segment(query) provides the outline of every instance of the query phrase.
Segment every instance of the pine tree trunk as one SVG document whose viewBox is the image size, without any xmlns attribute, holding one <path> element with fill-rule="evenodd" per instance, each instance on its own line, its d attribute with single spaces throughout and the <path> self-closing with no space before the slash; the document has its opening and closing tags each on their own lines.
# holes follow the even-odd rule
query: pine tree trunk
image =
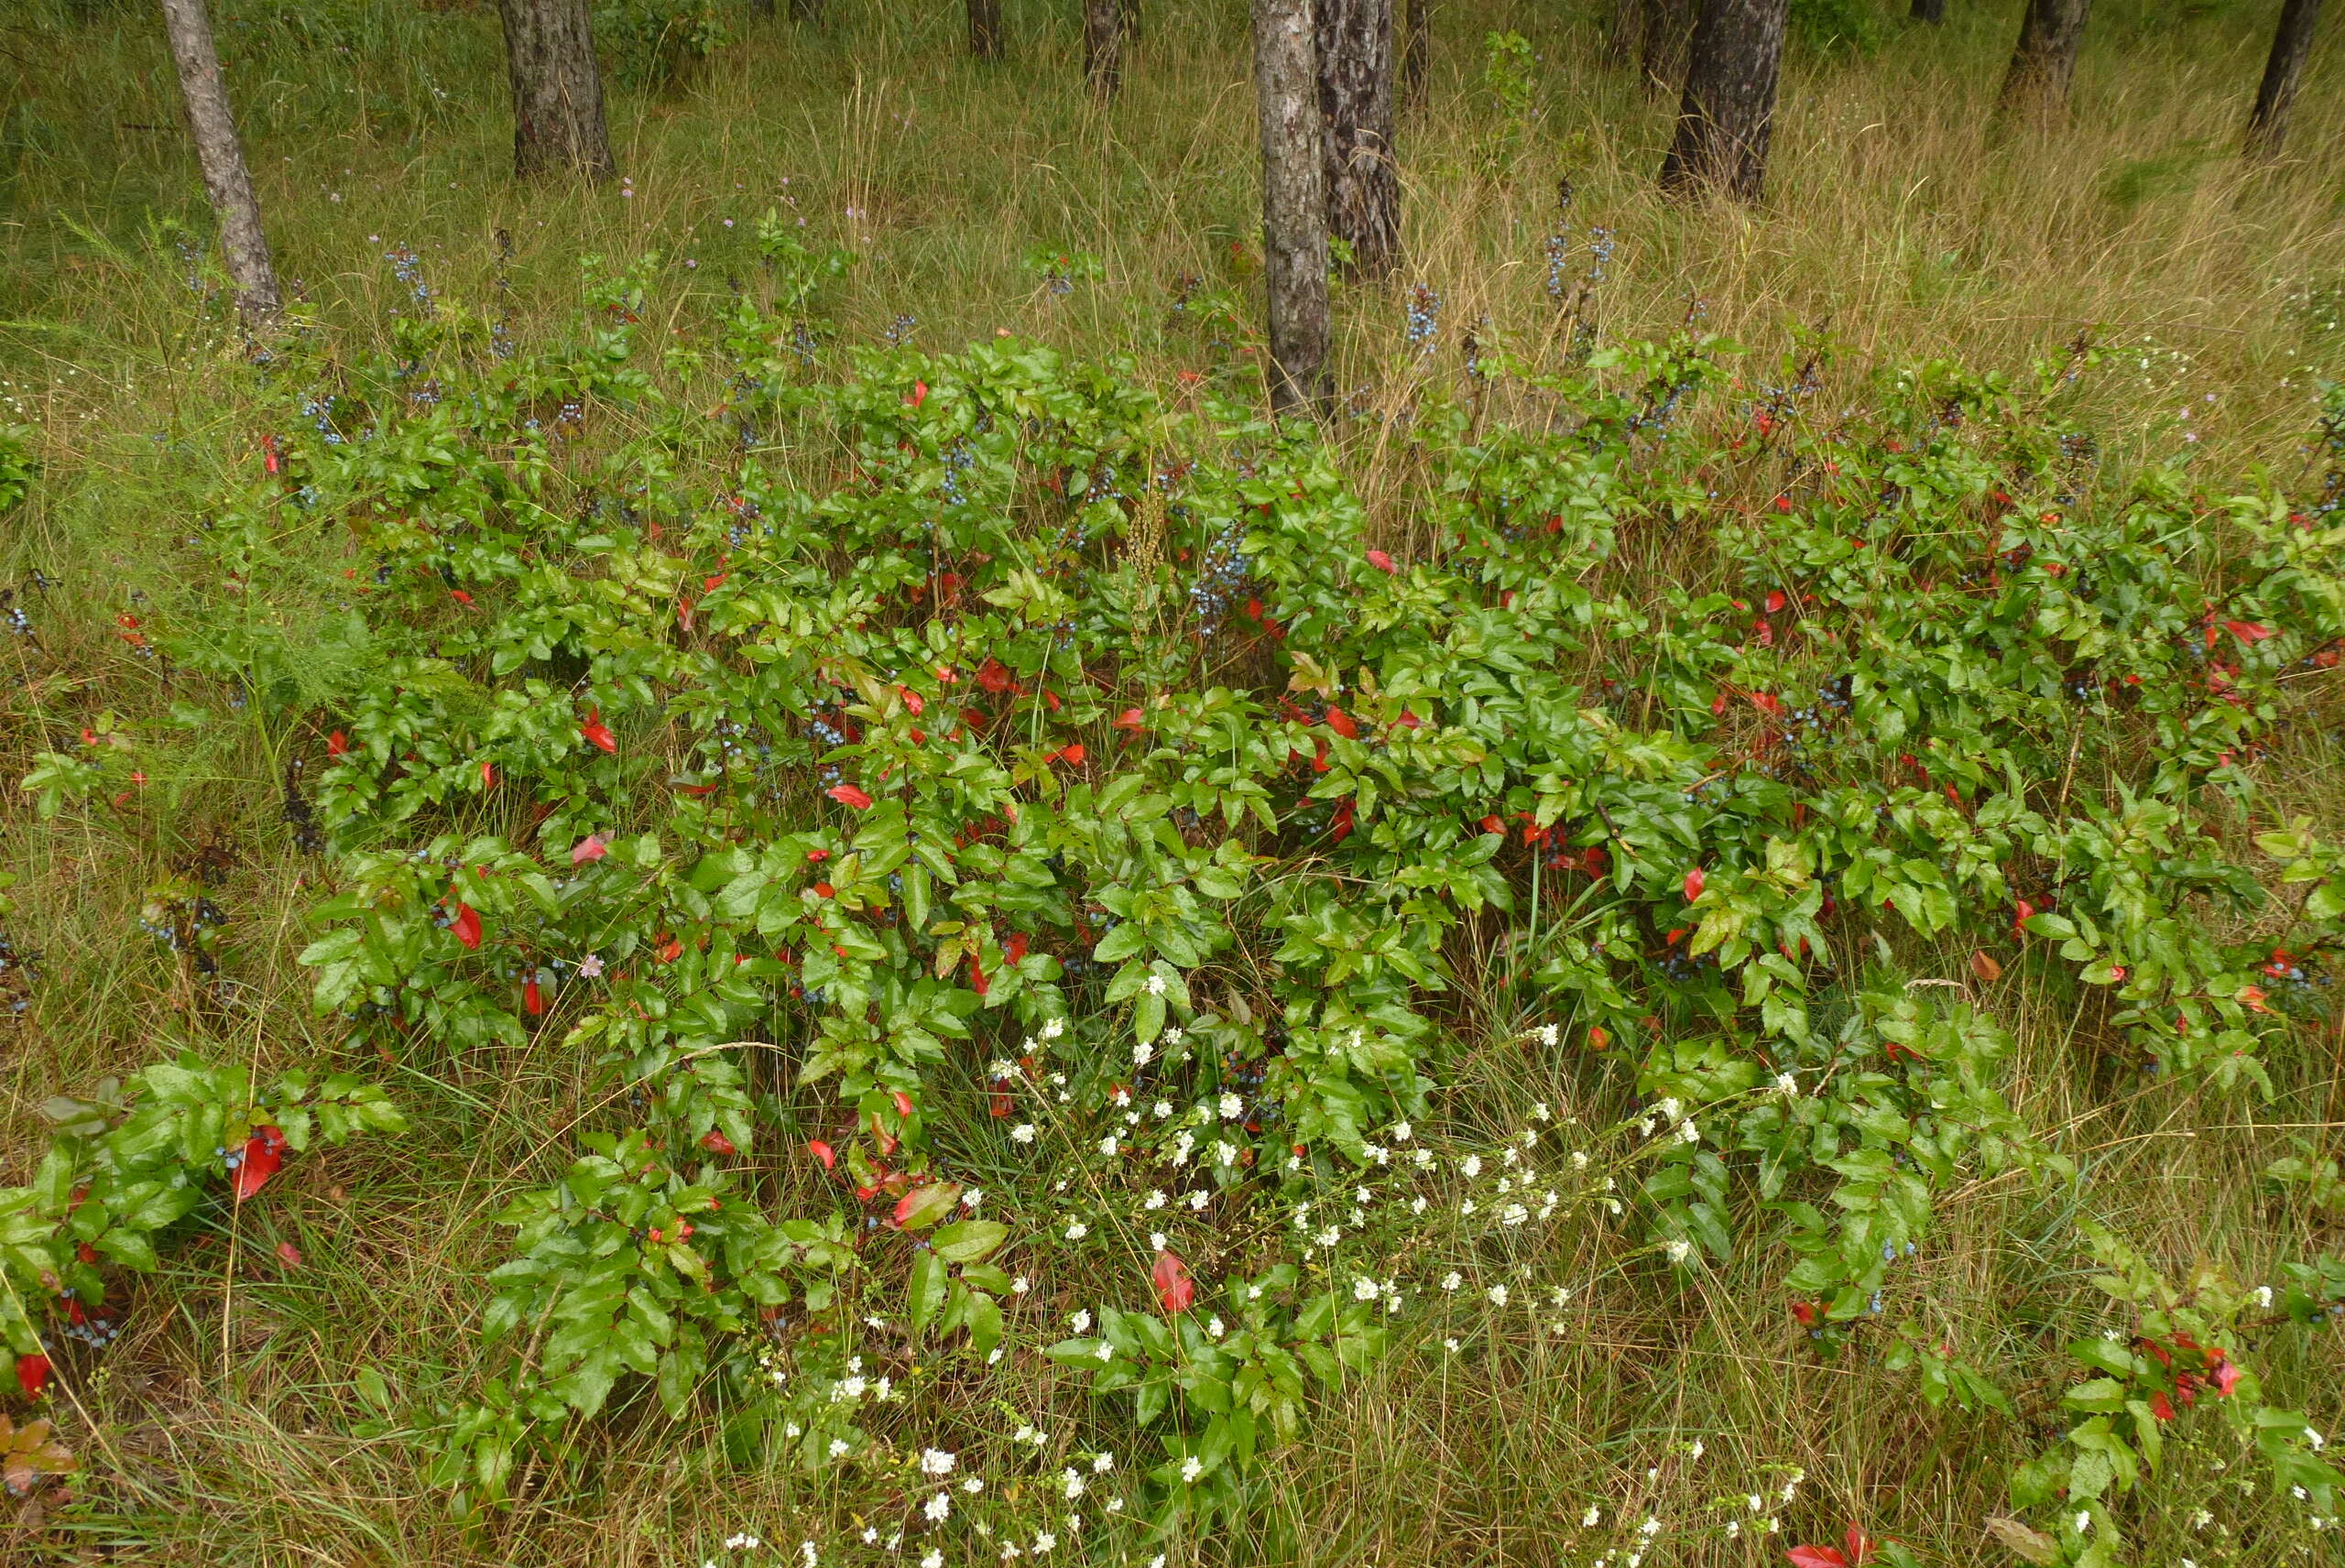
<svg viewBox="0 0 2345 1568">
<path fill-rule="evenodd" d="M 2262 159 L 2275 157 L 2282 148 L 2293 103 L 2316 34 L 2322 0 L 2285 0 L 2267 65 L 2249 122 L 2246 141 L 2249 158 Z"/>
<path fill-rule="evenodd" d="M 2089 8 L 2089 0 L 2029 0 L 2022 30 L 2001 90 L 2000 102 L 2003 110 L 2034 113 L 2064 107 L 2067 103 Z"/>
<path fill-rule="evenodd" d="M 1400 189 L 1392 155 L 1394 113 L 1392 67 L 1392 0 L 1317 0 L 1318 97 L 1325 125 L 1323 150 L 1329 232 L 1350 245 L 1354 277 L 1381 277 L 1398 262 L 1400 241 Z"/>
<path fill-rule="evenodd" d="M 1624 69 L 1642 60 L 1647 14 L 1646 0 L 1616 0 L 1603 53 L 1604 64 L 1614 69 Z"/>
<path fill-rule="evenodd" d="M 1111 102 L 1119 91 L 1122 29 L 1118 0 L 1085 0 L 1085 80 L 1093 95 L 1103 102 Z"/>
<path fill-rule="evenodd" d="M 1398 46 L 1401 98 L 1412 108 L 1423 106 L 1427 95 L 1431 29 L 1431 0 L 1405 0 L 1405 9 L 1400 21 L 1401 37 Z"/>
<path fill-rule="evenodd" d="M 1330 337 L 1325 176 L 1312 0 L 1252 0 L 1255 76 L 1263 166 L 1264 246 L 1270 345 L 1269 392 L 1274 414 L 1314 412 L 1327 400 L 1326 360 Z"/>
<path fill-rule="evenodd" d="M 970 51 L 973 57 L 982 60 L 997 60 L 1001 55 L 1001 0 L 965 0 L 965 7 Z"/>
<path fill-rule="evenodd" d="M 1913 20 L 1933 25 L 1941 25 L 1945 21 L 1947 0 L 1912 0 L 1910 14 Z"/>
<path fill-rule="evenodd" d="M 1664 190 L 1683 195 L 1711 187 L 1745 201 L 1756 201 L 1762 192 L 1788 10 L 1788 0 L 1704 0 L 1694 35 L 1675 135 L 1659 178 Z"/>
<path fill-rule="evenodd" d="M 228 101 L 204 0 L 162 0 L 167 28 L 190 126 L 206 187 L 219 226 L 222 249 L 239 311 L 248 323 L 263 323 L 279 312 L 281 298 L 255 192 Z"/>
<path fill-rule="evenodd" d="M 1642 70 L 1648 87 L 1665 93 L 1679 93 L 1686 83 L 1693 37 L 1697 26 L 1697 0 L 1645 0 L 1641 38 Z"/>
<path fill-rule="evenodd" d="M 614 168 L 605 128 L 601 85 L 591 31 L 589 0 L 497 0 L 506 42 L 515 119 L 515 159 L 518 177 L 577 174 L 594 179 L 608 177 Z"/>
</svg>

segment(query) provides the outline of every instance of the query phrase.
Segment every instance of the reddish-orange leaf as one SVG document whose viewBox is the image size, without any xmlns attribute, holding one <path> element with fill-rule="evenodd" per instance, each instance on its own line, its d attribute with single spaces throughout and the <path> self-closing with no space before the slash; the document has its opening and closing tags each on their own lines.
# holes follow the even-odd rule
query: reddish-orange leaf
<svg viewBox="0 0 2345 1568">
<path fill-rule="evenodd" d="M 867 810 L 872 805 L 872 799 L 867 792 L 856 786 L 843 783 L 825 791 L 828 797 L 856 810 Z"/>
<path fill-rule="evenodd" d="M 736 1147 L 720 1129 L 713 1128 L 700 1140 L 700 1146 L 710 1152 L 724 1156 L 730 1156 L 738 1152 Z"/>
<path fill-rule="evenodd" d="M 1396 574 L 1397 569 L 1392 558 L 1386 552 L 1380 550 L 1370 550 L 1366 552 L 1366 559 L 1370 565 L 1388 574 Z"/>
<path fill-rule="evenodd" d="M 16 1375 L 20 1387 L 28 1398 L 39 1398 L 44 1390 L 51 1370 L 51 1364 L 45 1355 L 35 1353 L 19 1356 L 16 1365 Z"/>
<path fill-rule="evenodd" d="M 284 1265 L 290 1269 L 300 1269 L 303 1263 L 303 1254 L 291 1241 L 280 1241 L 275 1247 L 276 1255 Z"/>
<path fill-rule="evenodd" d="M 1331 707 L 1327 710 L 1325 723 L 1338 735 L 1348 739 L 1356 739 L 1359 734 L 1358 724 L 1350 716 L 1339 708 Z"/>
<path fill-rule="evenodd" d="M 816 1139 L 807 1143 L 808 1151 L 823 1164 L 826 1171 L 834 1169 L 836 1156 L 831 1146 L 823 1140 Z"/>
<path fill-rule="evenodd" d="M 1974 951 L 1969 960 L 1969 966 L 1979 980 L 1984 984 L 1992 985 L 2000 979 L 2002 973 L 2002 966 L 1994 957 L 1983 951 Z"/>
<path fill-rule="evenodd" d="M 281 1168 L 287 1145 L 281 1130 L 271 1124 L 258 1128 L 244 1144 L 238 1166 L 232 1177 L 232 1188 L 237 1200 L 244 1201 L 254 1197 Z"/>
<path fill-rule="evenodd" d="M 1706 887 L 1706 875 L 1704 869 L 1698 866 L 1687 873 L 1684 882 L 1684 895 L 1689 902 L 1698 900 Z"/>
<path fill-rule="evenodd" d="M 1151 1272 L 1151 1279 L 1164 1311 L 1175 1314 L 1187 1310 L 1194 1301 L 1194 1284 L 1187 1265 L 1177 1256 L 1167 1250 L 1159 1252 Z"/>
<path fill-rule="evenodd" d="M 477 951 L 482 942 L 483 926 L 479 913 L 460 900 L 454 904 L 449 930 L 467 950 Z"/>
<path fill-rule="evenodd" d="M 600 833 L 593 833 L 579 841 L 571 853 L 573 866 L 601 860 L 608 853 L 608 843 Z"/>
<path fill-rule="evenodd" d="M 350 750 L 348 738 L 344 731 L 337 729 L 329 735 L 327 747 L 329 757 L 340 757 Z"/>
<path fill-rule="evenodd" d="M 917 692 L 900 685 L 897 690 L 910 713 L 917 716 L 924 711 L 925 702 L 923 698 Z"/>
<path fill-rule="evenodd" d="M 580 732 L 583 737 L 605 753 L 616 753 L 616 735 L 599 720 L 599 709 L 590 710 L 586 720 L 581 726 Z"/>
<path fill-rule="evenodd" d="M 1801 1545 L 1789 1550 L 1786 1554 L 1794 1568 L 1850 1568 L 1848 1560 L 1838 1548 L 1811 1545 Z"/>
</svg>

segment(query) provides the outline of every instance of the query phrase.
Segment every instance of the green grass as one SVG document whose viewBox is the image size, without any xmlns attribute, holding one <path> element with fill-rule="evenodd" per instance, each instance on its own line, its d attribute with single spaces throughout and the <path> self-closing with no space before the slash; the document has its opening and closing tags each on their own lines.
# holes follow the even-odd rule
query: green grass
<svg viewBox="0 0 2345 1568">
<path fill-rule="evenodd" d="M 2231 158 L 2272 21 L 2264 7 L 2113 6 L 2095 17 L 2071 121 L 2039 134 L 1996 134 L 1987 114 L 2017 6 L 1959 4 L 1942 31 L 1892 25 L 1876 58 L 1791 63 L 1765 210 L 1673 209 L 1648 189 L 1674 108 L 1598 67 L 1599 9 L 1459 2 L 1439 11 L 1431 103 L 1402 125 L 1408 262 L 1391 290 L 1339 289 L 1342 391 L 1362 410 L 1399 409 L 1423 373 L 1400 346 L 1408 287 L 1440 295 L 1439 375 L 1456 376 L 1462 336 L 1553 357 L 1556 320 L 1543 287 L 1558 177 L 1572 180 L 1571 238 L 1605 227 L 1617 248 L 1595 308 L 1607 338 L 1665 335 L 1697 300 L 1704 325 L 1744 343 L 1754 385 L 1817 333 L 1833 346 L 1826 397 L 1859 397 L 1875 368 L 1937 355 L 2023 377 L 2086 332 L 2110 351 L 2081 406 L 2121 463 L 2194 433 L 2208 482 L 2303 458 L 2317 373 L 2339 374 L 2345 101 L 2333 44 L 2315 59 L 2285 164 L 2250 176 Z M 390 0 L 246 4 L 215 13 L 272 244 L 333 343 L 381 343 L 404 292 L 384 253 L 410 246 L 431 288 L 548 337 L 574 311 L 578 256 L 665 257 L 663 309 L 690 321 L 757 271 L 751 232 L 770 209 L 859 254 L 833 312 L 845 338 L 874 342 L 908 316 L 914 343 L 941 352 L 1006 331 L 1093 356 L 1129 353 L 1152 384 L 1199 366 L 1200 333 L 1169 315 L 1180 278 L 1251 320 L 1259 223 L 1242 7 L 1158 0 L 1112 110 L 1082 94 L 1071 8 L 1011 4 L 1009 60 L 984 67 L 962 59 L 959 10 L 834 1 L 823 31 L 732 17 L 740 40 L 665 93 L 612 93 L 612 136 L 627 182 L 589 191 L 513 186 L 494 8 Z M 696 1564 L 742 1528 L 776 1540 L 828 1504 L 784 1475 L 726 1471 L 706 1434 L 638 1411 L 594 1429 L 584 1472 L 479 1535 L 458 1530 L 404 1438 L 471 1385 L 482 1274 L 504 1255 L 489 1219 L 520 1171 L 543 1172 L 590 1101 L 583 1067 L 490 1052 L 380 1068 L 414 1129 L 303 1161 L 271 1203 L 182 1247 L 134 1291 L 125 1334 L 54 1412 L 90 1471 L 78 1501 L 0 1506 L 0 1560 L 189 1564 Z M 1921 1406 L 1908 1378 L 1861 1357 L 1819 1362 L 1783 1320 L 1780 1257 L 1751 1250 L 1682 1292 L 1657 1277 L 1623 1280 L 1579 1331 L 1519 1356 L 1449 1356 L 1429 1336 L 1349 1388 L 1277 1466 L 1266 1512 L 1198 1553 L 1228 1563 L 1590 1563 L 1620 1519 L 1685 1519 L 1805 1468 L 1785 1538 L 1690 1547 L 1675 1563 L 1754 1565 L 1860 1518 L 1940 1563 L 2014 1562 L 1981 1529 L 2031 1432 Z M 202 272 L 206 220 L 156 19 L 144 5 L 27 0 L 0 28 L 0 416 L 35 425 L 44 483 L 0 528 L 0 586 L 16 585 L 40 643 L 0 637 L 0 779 L 106 709 L 168 729 L 185 684 L 118 637 L 116 620 L 186 567 L 178 541 L 251 445 L 252 380 Z M 38 821 L 13 789 L 0 792 L 0 867 L 19 875 L 6 931 L 44 955 L 30 1017 L 0 1026 L 0 1178 L 22 1181 L 47 1134 L 37 1107 L 195 1038 L 215 1053 L 278 1067 L 335 1051 L 296 964 L 316 863 L 288 844 L 268 727 L 217 711 L 190 725 L 132 816 Z M 2338 1245 L 2345 1216 L 2263 1192 L 2258 1174 L 2299 1137 L 2336 1149 L 2345 1039 L 2333 1021 L 2300 1043 L 2275 1101 L 2110 1086 L 2094 1010 L 2016 973 L 1994 996 L 2021 1043 L 2006 1086 L 2017 1112 L 2078 1162 L 2078 1181 L 2052 1194 L 1988 1181 L 1947 1199 L 1921 1287 L 1928 1312 L 1983 1364 L 2033 1362 L 2091 1317 L 2074 1220 L 2117 1225 L 2176 1273 L 2216 1258 L 2244 1279 Z M 239 990 L 222 1010 L 136 926 L 143 890 L 213 844 L 224 849 Z M 2299 813 L 2340 827 L 2334 702 L 2317 699 L 2259 774 L 2258 828 Z M 2140 1534 L 2142 1563 L 2245 1563 L 2187 1519 L 2228 1475 L 2179 1468 Z M 1539 115 L 1507 147 L 1478 85 L 1482 33 L 1512 27 L 1540 52 Z M 1486 1052 L 1453 1097 L 1504 1131 L 1532 1100 L 1589 1093 Z M 2269 1376 L 2330 1431 L 2344 1367 L 2334 1339 L 2261 1349 Z M 250 615 L 283 617 L 295 677 L 325 679 L 306 593 L 253 584 Z M 1347 427 L 1344 464 L 1375 506 L 1407 493 L 1366 420 Z M 1651 538 L 1622 552 L 1641 593 L 1707 569 Z M 1101 272 L 1058 294 L 1028 262 L 1039 253 L 1096 256 Z M 1593 1275 L 1613 1246 L 1593 1231 L 1542 1269 Z M 353 1379 L 376 1367 L 395 1394 L 378 1431 Z M 1458 1305 L 1442 1325 L 1472 1344 L 1498 1314 Z M 1927 973 L 1960 979 L 1968 953 L 1947 951 Z"/>
</svg>

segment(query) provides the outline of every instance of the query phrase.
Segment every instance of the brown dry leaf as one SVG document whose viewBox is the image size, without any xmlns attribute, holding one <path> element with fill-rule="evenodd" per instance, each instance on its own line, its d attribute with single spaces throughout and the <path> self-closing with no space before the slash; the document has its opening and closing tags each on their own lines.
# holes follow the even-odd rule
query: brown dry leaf
<svg viewBox="0 0 2345 1568">
<path fill-rule="evenodd" d="M 54 1439 L 51 1421 L 38 1418 L 18 1428 L 7 1415 L 0 1412 L 0 1479 L 4 1479 L 10 1492 L 20 1497 L 28 1492 L 41 1476 L 67 1474 L 78 1467 L 74 1456 Z"/>
<path fill-rule="evenodd" d="M 1988 1533 L 2017 1556 L 2033 1564 L 2045 1565 L 2059 1562 L 2060 1549 L 2056 1539 L 2014 1519 L 2002 1516 L 1988 1516 L 1984 1521 Z"/>
<path fill-rule="evenodd" d="M 2001 977 L 2002 967 L 1999 961 L 1982 950 L 1973 952 L 1969 964 L 1973 973 L 1983 984 L 1992 985 Z"/>
</svg>

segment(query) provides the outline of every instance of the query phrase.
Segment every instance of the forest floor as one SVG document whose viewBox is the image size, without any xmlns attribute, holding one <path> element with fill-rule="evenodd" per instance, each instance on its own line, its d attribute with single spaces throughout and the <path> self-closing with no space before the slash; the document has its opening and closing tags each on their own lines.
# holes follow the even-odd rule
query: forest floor
<svg viewBox="0 0 2345 1568">
<path fill-rule="evenodd" d="M 1997 128 L 1989 114 L 2017 8 L 1958 2 L 1939 29 L 1851 7 L 1877 35 L 1863 50 L 1794 45 L 1762 208 L 1668 204 L 1652 186 L 1674 105 L 1602 61 L 1603 7 L 1457 0 L 1438 9 L 1427 99 L 1402 120 L 1406 261 L 1390 286 L 1337 286 L 1337 463 L 1387 528 L 1410 481 L 1381 430 L 1434 377 L 1468 399 L 1481 357 L 1560 363 L 1576 331 L 1607 343 L 1707 332 L 1740 345 L 1709 432 L 1813 371 L 1816 405 L 1861 400 L 1892 369 L 1945 360 L 2021 385 L 2095 354 L 2067 410 L 2114 469 L 2187 452 L 2188 482 L 2224 490 L 2307 471 L 2324 377 L 2345 376 L 2345 103 L 2333 42 L 2315 59 L 2285 160 L 2250 170 L 2234 153 L 2269 36 L 2263 8 L 2113 0 L 2094 16 L 2071 114 L 2054 126 Z M 327 359 L 389 350 L 420 300 L 535 346 L 571 330 L 584 256 L 616 273 L 657 256 L 649 325 L 682 343 L 758 277 L 765 220 L 853 260 L 822 286 L 836 341 L 948 354 L 1004 340 L 1130 362 L 1134 380 L 1172 400 L 1195 373 L 1258 355 L 1259 189 L 1243 7 L 1232 0 L 1153 0 L 1111 109 L 1084 94 L 1071 7 L 1011 3 L 1005 60 L 971 62 L 958 8 L 831 2 L 822 28 L 727 13 L 733 41 L 665 86 L 618 79 L 608 94 L 619 178 L 593 190 L 515 185 L 495 7 L 472 0 L 220 0 L 214 19 L 277 260 Z M 0 640 L 0 933 L 38 964 L 1 973 L 0 1135 L 0 1181 L 28 1181 L 52 1131 L 42 1109 L 191 1043 L 271 1067 L 330 1061 L 344 1042 L 300 964 L 322 869 L 285 816 L 281 727 L 173 677 L 130 630 L 184 563 L 178 546 L 219 474 L 258 460 L 250 363 L 203 252 L 209 223 L 151 8 L 107 0 L 21 0 L 0 34 L 0 424 L 24 424 L 40 477 L 0 528 L 0 584 L 36 633 Z M 476 1379 L 471 1335 L 515 1170 L 557 1171 L 514 1127 L 464 1143 L 471 1107 L 518 1118 L 538 1089 L 367 1052 L 357 1064 L 416 1106 L 420 1131 L 309 1159 L 262 1213 L 218 1214 L 127 1290 L 119 1338 L 60 1378 L 46 1409 L 83 1466 L 71 1490 L 0 1501 L 0 1562 L 269 1565 L 495 1563 L 691 1568 L 802 1506 L 787 1476 L 712 1471 L 653 1408 L 615 1415 L 593 1467 L 481 1526 L 454 1520 L 421 1455 Z M 1932 1564 L 2019 1562 L 1985 1523 L 2033 1431 L 1919 1401 L 1914 1374 L 1872 1353 L 1826 1359 L 1787 1326 L 1779 1252 L 1610 1300 L 1565 1356 L 1465 1367 L 1422 1345 L 1328 1395 L 1275 1465 L 1275 1515 L 1177 1548 L 1215 1562 L 1758 1563 L 1861 1519 Z M 2110 1085 L 2084 1046 L 2108 1020 L 2067 986 L 2014 979 L 1995 1004 L 2014 1041 L 2001 1093 L 2083 1175 L 2045 1189 L 1981 1177 L 1942 1203 L 1931 1241 L 1947 1290 L 1993 1301 L 2088 1288 L 2078 1221 L 2118 1228 L 2177 1279 L 2207 1263 L 2250 1282 L 2340 1245 L 2345 1192 L 2265 1179 L 2275 1160 L 2334 1161 L 2345 1116 L 2338 1018 L 2313 1016 L 2275 1066 L 2276 1094 Z M 2345 830 L 2334 700 L 2309 694 L 2266 741 L 2253 823 Z M 166 737 L 135 811 L 41 812 L 16 782 L 81 730 Z M 1690 1534 L 1646 1560 L 1635 1537 L 1576 1532 L 1597 1498 L 1607 1519 L 1711 1518 L 1797 1466 L 1804 1490 L 1782 1533 Z M 201 976 L 152 931 L 155 890 L 195 876 L 224 916 L 234 1007 L 202 1006 Z M 2266 1564 L 2272 1528 L 2236 1520 L 2249 1549 L 2188 1529 L 2213 1473 L 2143 1508 L 2141 1562 Z M 2345 1424 L 2345 1358 L 2334 1337 L 2263 1352 L 2273 1389 L 2325 1430 Z M 1663 598 L 1687 560 L 1652 549 L 1606 591 Z M 2296 1531 L 2285 1560 L 2313 1564 L 2343 1536 Z M 1484 47 L 1506 28 L 1530 41 L 1517 68 Z M 348 648 L 290 646 L 286 664 L 327 666 Z M 1461 1072 L 1511 1094 L 1507 1068 L 1470 1058 Z"/>
</svg>

